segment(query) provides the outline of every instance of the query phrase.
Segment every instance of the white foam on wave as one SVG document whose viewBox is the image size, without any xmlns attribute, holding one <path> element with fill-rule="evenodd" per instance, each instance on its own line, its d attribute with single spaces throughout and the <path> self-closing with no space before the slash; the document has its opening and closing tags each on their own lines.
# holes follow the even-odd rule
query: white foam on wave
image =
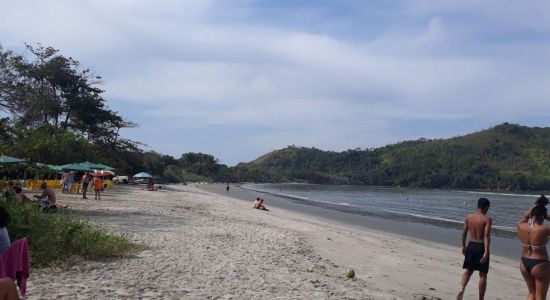
<svg viewBox="0 0 550 300">
<path fill-rule="evenodd" d="M 534 198 L 540 196 L 538 195 L 528 194 L 524 194 L 506 193 L 491 192 L 473 191 L 460 191 L 462 192 L 472 194 L 492 195 L 506 196 L 523 197 L 527 197 Z"/>
<path fill-rule="evenodd" d="M 408 212 L 397 211 L 386 209 L 384 209 L 384 211 L 400 215 L 412 216 L 414 217 L 426 219 L 433 220 L 448 222 L 452 223 L 461 224 L 462 222 L 463 221 L 452 219 L 444 218 L 440 217 L 430 216 L 414 213 Z"/>
<path fill-rule="evenodd" d="M 277 196 L 285 197 L 290 198 L 301 200 L 309 200 L 309 198 L 301 196 L 289 194 L 280 193 L 272 191 L 267 190 L 263 190 L 242 185 L 241 188 L 257 192 L 271 194 Z"/>
</svg>

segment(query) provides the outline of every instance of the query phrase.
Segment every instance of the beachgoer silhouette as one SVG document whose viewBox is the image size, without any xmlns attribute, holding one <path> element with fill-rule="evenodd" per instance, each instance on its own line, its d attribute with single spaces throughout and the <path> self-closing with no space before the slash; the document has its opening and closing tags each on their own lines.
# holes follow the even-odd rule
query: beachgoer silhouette
<svg viewBox="0 0 550 300">
<path fill-rule="evenodd" d="M 550 269 L 549 258 L 546 246 L 550 232 L 550 227 L 543 225 L 544 220 L 550 220 L 546 207 L 549 201 L 543 194 L 535 203 L 535 206 L 528 210 L 517 225 L 519 239 L 521 243 L 522 247 L 520 270 L 528 288 L 528 299 L 546 299 L 550 278 Z"/>
<path fill-rule="evenodd" d="M 462 277 L 462 281 L 461 288 L 456 299 L 462 299 L 466 286 L 471 276 L 475 270 L 479 271 L 480 280 L 479 281 L 479 299 L 484 299 L 487 282 L 487 275 L 489 268 L 489 256 L 490 238 L 492 219 L 486 215 L 490 205 L 490 201 L 485 198 L 479 198 L 476 212 L 470 214 L 465 218 L 463 231 L 461 239 L 462 243 L 462 253 L 464 257 L 463 269 L 466 269 Z M 470 242 L 466 248 L 466 239 L 469 232 L 470 236 Z"/>
</svg>

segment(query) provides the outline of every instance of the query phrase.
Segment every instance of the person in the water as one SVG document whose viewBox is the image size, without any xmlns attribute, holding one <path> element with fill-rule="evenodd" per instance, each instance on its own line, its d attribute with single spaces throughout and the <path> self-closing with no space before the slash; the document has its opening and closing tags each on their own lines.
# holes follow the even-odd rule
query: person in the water
<svg viewBox="0 0 550 300">
<path fill-rule="evenodd" d="M 465 257 L 462 269 L 466 269 L 462 277 L 462 281 L 461 288 L 456 299 L 462 299 L 466 286 L 470 278 L 474 271 L 479 271 L 480 280 L 479 281 L 479 299 L 484 299 L 487 283 L 487 276 L 489 268 L 489 257 L 490 239 L 492 220 L 487 214 L 490 204 L 489 200 L 481 197 L 478 201 L 477 210 L 473 213 L 469 214 L 465 219 L 461 240 L 462 242 L 462 253 Z M 466 240 L 469 232 L 470 240 L 466 247 Z"/>
</svg>

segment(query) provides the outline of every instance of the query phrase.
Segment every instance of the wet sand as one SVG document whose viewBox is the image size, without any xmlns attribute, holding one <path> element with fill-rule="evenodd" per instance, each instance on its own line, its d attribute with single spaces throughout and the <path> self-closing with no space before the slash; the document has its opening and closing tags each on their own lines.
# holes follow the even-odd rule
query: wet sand
<svg viewBox="0 0 550 300">
<path fill-rule="evenodd" d="M 460 247 L 460 240 L 461 230 L 453 227 L 442 227 L 429 224 L 385 219 L 361 215 L 333 210 L 313 205 L 308 205 L 303 202 L 297 201 L 267 193 L 262 193 L 240 188 L 239 185 L 232 185 L 229 193 L 226 194 L 225 185 L 219 184 L 210 184 L 206 185 L 198 185 L 201 189 L 237 199 L 250 203 L 257 197 L 261 197 L 267 201 L 265 205 L 290 211 L 297 212 L 316 218 L 321 218 L 327 221 L 348 225 L 360 230 L 362 229 L 366 230 L 373 229 L 393 234 L 401 235 L 416 239 L 420 239 L 453 246 Z M 518 240 L 514 238 L 503 237 L 493 235 L 491 241 L 492 245 L 491 250 L 493 254 L 512 259 L 518 259 L 521 251 Z"/>
<path fill-rule="evenodd" d="M 76 195 L 60 195 L 59 200 L 70 204 L 77 213 L 113 231 L 124 233 L 139 242 L 149 245 L 150 249 L 124 259 L 92 261 L 82 260 L 74 265 L 61 270 L 51 269 L 34 270 L 29 281 L 28 299 L 411 299 L 454 299 L 460 283 L 462 258 L 456 247 L 378 230 L 365 228 L 280 208 L 273 203 L 269 212 L 251 209 L 251 202 L 209 192 L 193 185 L 183 186 L 169 186 L 157 192 L 148 192 L 139 187 L 122 187 L 104 194 L 101 201 L 82 200 Z M 525 295 L 525 288 L 515 260 L 492 255 L 487 299 L 522 299 Z M 464 299 L 474 299 L 477 292 L 477 277 L 474 277 Z M 342 275 L 347 268 L 354 268 L 357 278 L 349 279 Z"/>
</svg>

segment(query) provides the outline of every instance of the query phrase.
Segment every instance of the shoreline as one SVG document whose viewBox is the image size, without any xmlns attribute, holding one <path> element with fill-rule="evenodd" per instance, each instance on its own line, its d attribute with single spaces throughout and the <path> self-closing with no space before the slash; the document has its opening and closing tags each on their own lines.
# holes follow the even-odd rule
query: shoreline
<svg viewBox="0 0 550 300">
<path fill-rule="evenodd" d="M 135 241 L 149 245 L 149 249 L 127 258 L 95 261 L 82 259 L 77 263 L 62 269 L 33 270 L 28 283 L 28 299 L 160 299 L 370 299 L 375 300 L 404 299 L 450 299 L 456 297 L 462 273 L 461 267 L 463 258 L 457 251 L 457 247 L 349 224 L 279 207 L 274 203 L 266 203 L 271 210 L 266 212 L 252 209 L 251 202 L 213 193 L 195 186 L 168 185 L 155 192 L 149 192 L 140 187 L 120 187 L 104 194 L 101 201 L 82 200 L 79 195 L 59 195 L 59 200 L 70 204 L 74 213 L 115 232 L 126 234 Z M 491 266 L 487 294 L 490 299 L 521 299 L 527 290 L 517 267 L 517 259 L 513 260 L 495 254 L 491 258 Z M 478 291 L 473 279 L 465 294 L 467 299 L 473 298 Z M 347 268 L 355 269 L 356 279 L 349 279 L 342 275 Z M 230 195 L 239 189 L 231 189 Z"/>
<path fill-rule="evenodd" d="M 366 280 L 378 291 L 396 296 L 396 299 L 411 299 L 422 296 L 449 299 L 455 298 L 461 281 L 463 256 L 460 252 L 460 231 L 430 225 L 398 222 L 349 214 L 292 202 L 287 199 L 276 199 L 270 196 L 265 196 L 265 204 L 270 211 L 264 213 L 282 219 L 281 222 L 299 222 L 300 230 L 306 239 L 323 258 L 327 258 L 337 266 L 354 268 L 358 278 Z M 493 238 L 487 298 L 494 299 L 517 299 L 524 298 L 526 288 L 518 268 L 519 254 L 514 250 L 518 246 L 516 241 L 502 238 Z M 237 200 L 233 204 L 251 207 L 254 194 L 249 191 L 234 187 L 226 194 L 224 185 L 196 185 L 200 189 L 217 194 L 221 197 L 230 197 Z M 465 299 L 477 298 L 477 276 L 474 276 L 466 291 Z M 502 242 L 513 247 L 511 254 L 501 250 L 494 251 Z"/>
<path fill-rule="evenodd" d="M 251 204 L 258 194 L 262 194 L 268 208 L 272 206 L 290 211 L 294 211 L 333 222 L 350 226 L 362 230 L 375 230 L 405 236 L 410 238 L 445 244 L 449 246 L 455 246 L 460 252 L 460 245 L 461 225 L 456 227 L 446 226 L 439 226 L 428 223 L 404 221 L 382 218 L 351 213 L 335 210 L 314 205 L 310 205 L 295 201 L 267 192 L 260 192 L 243 188 L 238 185 L 231 186 L 230 192 L 227 195 L 224 184 L 199 184 L 198 187 L 204 190 L 215 193 L 222 196 L 228 196 Z M 509 235 L 501 236 L 493 234 L 491 241 L 491 250 L 494 254 L 511 259 L 519 259 L 521 249 L 516 238 L 511 238 Z"/>
</svg>

